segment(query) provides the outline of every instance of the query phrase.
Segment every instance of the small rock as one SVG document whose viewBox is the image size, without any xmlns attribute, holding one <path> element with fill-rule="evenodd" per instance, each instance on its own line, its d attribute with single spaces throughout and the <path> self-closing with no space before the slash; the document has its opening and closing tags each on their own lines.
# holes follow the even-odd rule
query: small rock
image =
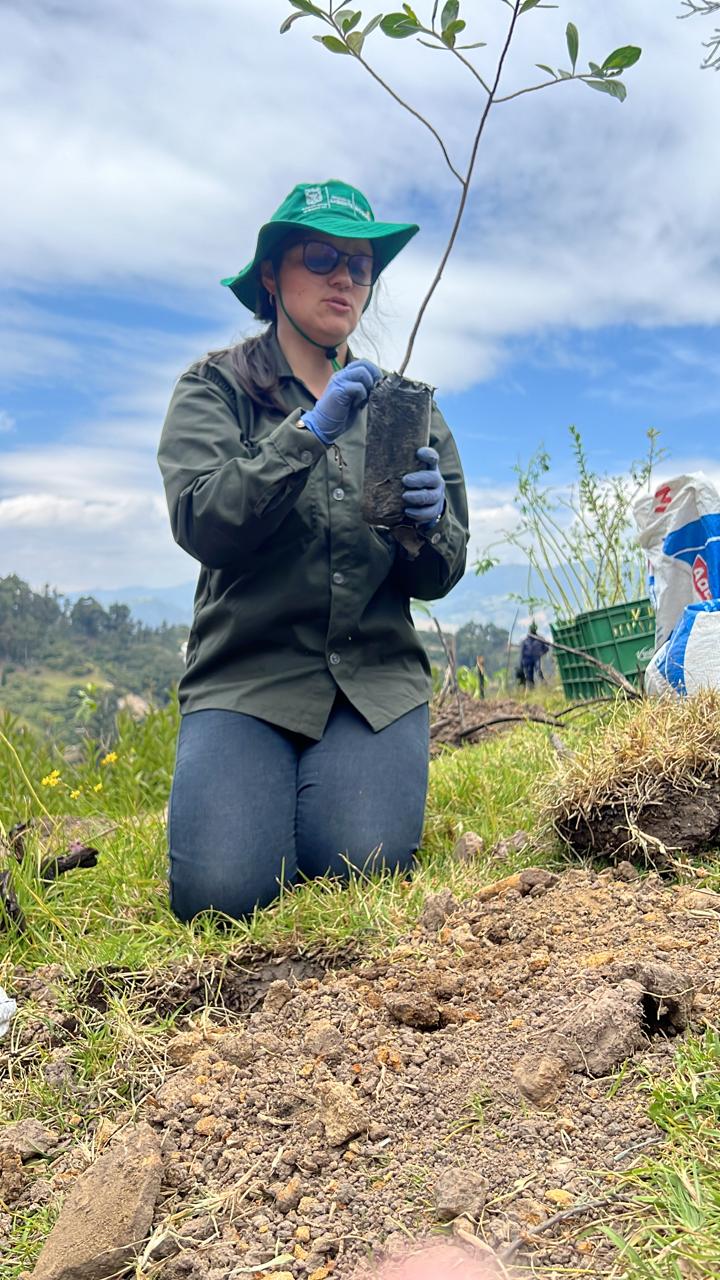
<svg viewBox="0 0 720 1280">
<path fill-rule="evenodd" d="M 639 874 L 638 869 L 629 860 L 623 860 L 618 863 L 614 869 L 614 873 L 616 878 L 622 881 L 629 882 L 638 878 Z"/>
<path fill-rule="evenodd" d="M 427 895 L 425 899 L 423 909 L 419 918 L 420 925 L 429 932 L 437 932 L 445 922 L 458 908 L 458 902 L 448 888 L 436 893 Z"/>
<path fill-rule="evenodd" d="M 14 1148 L 8 1148 L 0 1149 L 0 1202 L 6 1207 L 13 1205 L 25 1191 L 29 1181 L 28 1177 L 23 1168 L 22 1161 L 19 1153 Z"/>
<path fill-rule="evenodd" d="M 328 1143 L 332 1146 L 339 1146 L 362 1133 L 366 1133 L 369 1125 L 369 1119 L 365 1108 L 355 1092 L 350 1086 L 334 1081 L 330 1081 L 319 1084 L 321 1107 L 320 1116 Z"/>
<path fill-rule="evenodd" d="M 159 1140 L 150 1127 L 144 1123 L 137 1126 L 122 1144 L 99 1157 L 75 1182 L 63 1206 L 60 1216 L 45 1243 L 33 1273 L 33 1280 L 102 1280 L 126 1269 L 136 1256 L 151 1224 L 162 1172 Z"/>
<path fill-rule="evenodd" d="M 341 1060 L 344 1048 L 344 1040 L 338 1028 L 328 1020 L 319 1020 L 309 1027 L 304 1038 L 304 1045 L 306 1052 L 329 1063 L 335 1063 Z"/>
<path fill-rule="evenodd" d="M 225 1034 L 221 1036 L 214 1042 L 213 1047 L 215 1051 L 223 1060 L 235 1066 L 242 1067 L 248 1065 L 253 1061 L 256 1051 L 253 1039 L 250 1035 L 241 1032 Z"/>
<path fill-rule="evenodd" d="M 11 1148 L 17 1152 L 22 1161 L 26 1161 L 38 1155 L 46 1155 L 58 1144 L 58 1135 L 48 1129 L 39 1121 L 33 1118 L 28 1118 L 5 1126 L 0 1132 L 0 1150 Z"/>
<path fill-rule="evenodd" d="M 285 1214 L 297 1209 L 302 1195 L 302 1184 L 299 1176 L 294 1175 L 287 1184 L 280 1188 L 275 1193 L 275 1202 L 279 1211 Z"/>
<path fill-rule="evenodd" d="M 539 949 L 530 953 L 528 960 L 528 966 L 531 972 L 536 973 L 542 972 L 550 966 L 551 960 L 549 953 L 546 949 Z"/>
<path fill-rule="evenodd" d="M 453 1167 L 445 1170 L 436 1183 L 434 1193 L 434 1202 L 437 1215 L 441 1221 L 449 1221 L 462 1215 L 477 1219 L 481 1214 L 487 1198 L 488 1182 L 482 1175 L 470 1169 Z"/>
<path fill-rule="evenodd" d="M 196 1123 L 194 1127 L 195 1132 L 202 1136 L 211 1136 L 215 1131 L 220 1123 L 219 1118 L 212 1115 L 208 1115 L 200 1118 Z"/>
<path fill-rule="evenodd" d="M 180 1067 L 188 1064 L 196 1053 L 207 1046 L 202 1033 L 198 1031 L 190 1031 L 177 1034 L 169 1041 L 166 1048 L 167 1060 L 170 1065 Z"/>
<path fill-rule="evenodd" d="M 485 841 L 481 836 L 474 832 L 465 832 L 453 847 L 452 856 L 455 861 L 462 863 L 469 863 L 480 857 L 485 852 Z"/>
<path fill-rule="evenodd" d="M 559 1055 L 549 1053 L 538 1057 L 526 1057 L 517 1064 L 513 1071 L 513 1078 L 521 1094 L 540 1107 L 548 1106 L 555 1101 L 568 1079 L 569 1071 L 566 1063 Z"/>
<path fill-rule="evenodd" d="M 71 1063 L 67 1060 L 66 1051 L 60 1050 L 53 1054 L 49 1058 L 41 1067 L 41 1073 L 46 1085 L 61 1092 L 67 1092 L 73 1089 L 75 1082 L 75 1074 Z"/>
<path fill-rule="evenodd" d="M 560 1209 L 568 1207 L 573 1203 L 574 1197 L 568 1192 L 560 1187 L 556 1189 L 550 1189 L 545 1192 L 545 1198 Z"/>
<path fill-rule="evenodd" d="M 520 872 L 518 889 L 522 896 L 526 896 L 533 891 L 549 889 L 557 883 L 558 875 L 540 867 L 530 867 Z"/>
<path fill-rule="evenodd" d="M 283 979 L 279 979 L 272 982 L 268 987 L 263 1004 L 263 1011 L 271 1013 L 279 1013 L 292 997 L 293 993 L 289 983 Z"/>
<path fill-rule="evenodd" d="M 525 830 L 519 830 L 508 837 L 499 840 L 492 849 L 490 855 L 494 860 L 499 861 L 505 860 L 512 854 L 521 852 L 531 841 L 530 835 Z"/>
<path fill-rule="evenodd" d="M 440 1023 L 440 1009 L 438 1003 L 426 992 L 419 990 L 396 993 L 385 998 L 385 1004 L 388 1012 L 395 1021 L 407 1026 L 425 1030 L 437 1028 Z"/>
<path fill-rule="evenodd" d="M 39 1208 L 49 1204 L 54 1198 L 54 1189 L 52 1184 L 48 1179 L 39 1177 L 34 1179 L 24 1199 L 24 1203 L 33 1208 Z"/>
<path fill-rule="evenodd" d="M 593 1076 L 604 1076 L 632 1055 L 645 1044 L 644 1023 L 643 990 L 639 983 L 632 981 L 621 981 L 616 987 L 603 987 L 580 1000 L 558 1031 L 554 1048 L 573 1070 L 583 1071 Z"/>
<path fill-rule="evenodd" d="M 700 890 L 681 886 L 677 888 L 678 898 L 677 906 L 683 910 L 705 912 L 720 912 L 720 894 L 709 890 Z"/>
</svg>

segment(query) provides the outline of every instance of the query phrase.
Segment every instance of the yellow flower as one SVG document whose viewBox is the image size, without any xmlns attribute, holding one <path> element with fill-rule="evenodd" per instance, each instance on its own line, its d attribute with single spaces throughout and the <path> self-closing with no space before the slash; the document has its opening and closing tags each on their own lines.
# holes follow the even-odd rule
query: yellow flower
<svg viewBox="0 0 720 1280">
<path fill-rule="evenodd" d="M 96 793 L 97 792 L 101 791 L 103 788 L 103 783 L 100 781 L 94 785 L 93 789 Z"/>
<path fill-rule="evenodd" d="M 117 752 L 109 751 L 100 761 L 100 765 L 105 766 L 116 762 L 118 758 Z"/>
<path fill-rule="evenodd" d="M 41 785 L 48 787 L 56 787 L 60 781 L 60 774 L 57 769 L 41 779 Z"/>
<path fill-rule="evenodd" d="M 81 789 L 75 789 L 70 792 L 70 798 L 74 800 L 78 798 L 81 794 Z"/>
</svg>

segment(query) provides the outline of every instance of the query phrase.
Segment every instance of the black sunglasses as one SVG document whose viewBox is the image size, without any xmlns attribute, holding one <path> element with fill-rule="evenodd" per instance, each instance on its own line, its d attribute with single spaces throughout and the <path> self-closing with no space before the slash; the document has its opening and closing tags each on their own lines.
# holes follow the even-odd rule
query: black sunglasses
<svg viewBox="0 0 720 1280">
<path fill-rule="evenodd" d="M 302 244 L 303 248 L 303 263 L 308 270 L 318 275 L 327 275 L 333 272 L 342 260 L 346 261 L 349 275 L 355 284 L 366 286 L 372 285 L 374 277 L 374 260 L 372 255 L 362 253 L 348 254 L 338 250 L 334 245 L 326 241 L 304 240 Z"/>
</svg>

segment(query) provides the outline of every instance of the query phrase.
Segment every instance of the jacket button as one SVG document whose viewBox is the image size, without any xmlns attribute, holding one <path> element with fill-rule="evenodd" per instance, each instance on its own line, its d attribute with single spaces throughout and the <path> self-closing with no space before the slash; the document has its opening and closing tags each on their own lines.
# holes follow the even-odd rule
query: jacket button
<svg viewBox="0 0 720 1280">
<path fill-rule="evenodd" d="M 430 540 L 432 544 L 437 544 L 441 539 L 441 534 L 438 532 L 431 536 Z"/>
<path fill-rule="evenodd" d="M 333 499 L 337 501 L 342 501 L 345 495 L 343 488 L 338 487 L 333 490 L 332 495 Z"/>
<path fill-rule="evenodd" d="M 307 450 L 303 450 L 300 455 L 300 461 L 304 464 L 308 464 L 312 462 L 312 453 Z"/>
<path fill-rule="evenodd" d="M 341 658 L 339 654 L 333 651 L 329 656 L 329 661 L 331 665 L 336 666 L 341 663 Z"/>
<path fill-rule="evenodd" d="M 338 585 L 342 585 L 345 581 L 345 575 L 340 572 L 334 572 L 332 575 L 332 580 L 334 584 Z"/>
</svg>

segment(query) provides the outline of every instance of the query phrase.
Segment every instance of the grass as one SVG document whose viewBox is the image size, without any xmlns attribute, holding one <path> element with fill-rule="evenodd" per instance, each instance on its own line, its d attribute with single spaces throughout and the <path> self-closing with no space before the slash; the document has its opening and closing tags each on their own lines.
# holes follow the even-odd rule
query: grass
<svg viewBox="0 0 720 1280">
<path fill-rule="evenodd" d="M 673 1074 L 669 1080 L 646 1085 L 651 1098 L 649 1114 L 667 1136 L 660 1158 L 647 1160 L 622 1176 L 623 1190 L 631 1196 L 630 1220 L 635 1224 L 624 1236 L 608 1232 L 620 1249 L 616 1275 L 630 1280 L 715 1280 L 720 1272 L 720 1032 L 709 1028 L 703 1037 L 686 1040 L 677 1052 Z"/>
<path fill-rule="evenodd" d="M 691 698 L 679 699 L 672 697 L 630 705 L 618 701 L 612 722 L 606 731 L 587 744 L 586 749 L 562 760 L 545 792 L 545 817 L 553 823 L 575 822 L 606 806 L 625 806 L 633 811 L 651 804 L 666 793 L 668 787 L 689 792 L 700 790 L 707 780 L 720 778 L 720 690 L 704 690 Z"/>
<path fill-rule="evenodd" d="M 0 720 L 0 836 L 20 821 L 39 820 L 26 838 L 22 863 L 11 867 L 27 923 L 25 933 L 11 927 L 1 933 L 0 984 L 11 990 L 19 972 L 38 971 L 57 983 L 59 1009 L 47 1010 L 39 996 L 24 997 L 15 1020 L 0 1101 L 0 1124 L 31 1114 L 96 1153 L 100 1143 L 96 1121 L 123 1123 L 133 1118 L 143 1098 L 166 1073 L 165 1046 L 173 1021 L 142 1008 L 127 977 L 142 978 L 177 965 L 222 965 L 223 958 L 244 948 L 358 948 L 377 953 L 391 946 L 414 923 L 427 893 L 448 887 L 460 900 L 473 894 L 481 884 L 529 864 L 561 865 L 560 845 L 545 838 L 499 862 L 490 855 L 495 842 L 519 829 L 538 832 L 538 784 L 552 777 L 558 795 L 570 776 L 587 778 L 591 767 L 606 781 L 612 766 L 629 777 L 631 748 L 618 752 L 618 740 L 644 745 L 650 760 L 651 725 L 644 707 L 612 710 L 610 727 L 600 731 L 593 712 L 572 720 L 562 739 L 579 754 L 560 765 L 547 728 L 531 724 L 458 751 L 447 750 L 431 763 L 430 789 L 420 865 L 412 878 L 356 879 L 346 889 L 324 879 L 284 892 L 276 905 L 244 923 L 219 923 L 207 916 L 186 927 L 173 917 L 167 899 L 164 809 L 169 792 L 177 730 L 177 709 L 169 706 L 138 723 L 122 717 L 118 742 L 111 756 L 87 741 L 80 762 L 69 764 L 58 746 L 37 739 L 9 715 Z M 623 1175 L 623 1193 L 634 1199 L 624 1236 L 616 1237 L 622 1261 L 616 1274 L 631 1280 L 694 1280 L 720 1274 L 720 1089 L 717 1033 L 683 1043 L 672 1080 L 653 1086 L 648 1108 L 669 1139 L 659 1156 Z M 55 1209 L 45 1205 L 13 1217 L 8 1280 L 31 1268 L 52 1221 Z M 45 884 L 37 877 L 40 862 L 79 836 L 100 849 L 98 866 Z M 58 1050 L 24 1032 L 64 1015 L 74 1021 L 59 1050 L 73 1079 L 72 1089 L 42 1070 L 57 1060 Z M 483 837 L 488 854 L 469 866 L 451 858 L 455 841 L 469 829 Z M 102 1010 L 78 1000 L 78 984 L 102 968 L 110 971 Z M 459 1124 L 482 1131 L 486 1098 L 479 1092 L 469 1097 Z M 692 713 L 706 743 L 712 743 L 712 716 L 697 704 Z M 207 1015 L 219 1020 L 226 1016 L 220 1008 Z"/>
</svg>

